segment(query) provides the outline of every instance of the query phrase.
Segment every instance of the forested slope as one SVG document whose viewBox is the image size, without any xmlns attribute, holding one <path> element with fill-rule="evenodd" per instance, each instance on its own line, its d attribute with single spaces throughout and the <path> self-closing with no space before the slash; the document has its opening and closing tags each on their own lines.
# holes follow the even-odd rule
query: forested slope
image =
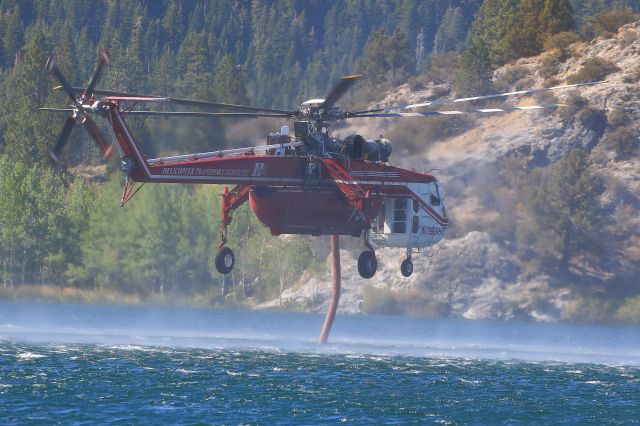
<svg viewBox="0 0 640 426">
<path fill-rule="evenodd" d="M 454 91 L 464 94 L 494 90 L 493 71 L 505 63 L 542 50 L 547 39 L 561 32 L 576 31 L 577 37 L 594 38 L 606 31 L 593 15 L 607 10 L 640 10 L 636 0 L 594 0 L 570 2 L 558 0 L 448 0 L 242 1 L 220 0 L 175 2 L 165 1 L 0 0 L 0 278 L 2 289 L 31 284 L 107 289 L 143 295 L 178 294 L 196 298 L 204 304 L 222 303 L 222 293 L 231 293 L 236 300 L 254 302 L 275 297 L 304 270 L 322 274 L 326 255 L 325 240 L 302 237 L 271 238 L 245 208 L 236 213 L 231 232 L 239 254 L 237 270 L 225 283 L 212 264 L 219 221 L 219 187 L 148 186 L 125 208 L 118 207 L 121 178 L 115 158 L 106 170 L 85 132 L 77 129 L 65 154 L 66 168 L 50 168 L 45 151 L 56 139 L 64 119 L 35 111 L 38 106 L 65 106 L 65 95 L 51 90 L 53 82 L 42 67 L 49 52 L 55 53 L 60 68 L 74 85 L 84 85 L 91 72 L 98 47 L 109 48 L 111 59 L 99 87 L 147 93 L 289 108 L 308 98 L 322 96 L 339 76 L 361 71 L 367 77 L 349 101 L 361 104 L 374 100 L 378 94 L 408 80 L 416 86 L 448 78 Z M 131 126 L 148 154 L 216 149 L 235 143 L 226 134 L 232 123 L 220 121 L 132 120 Z M 527 34 L 513 31 L 537 25 L 536 43 L 529 45 Z M 570 12 L 563 24 L 552 21 L 556 8 Z M 493 9 L 500 11 L 498 22 L 486 21 Z"/>
</svg>

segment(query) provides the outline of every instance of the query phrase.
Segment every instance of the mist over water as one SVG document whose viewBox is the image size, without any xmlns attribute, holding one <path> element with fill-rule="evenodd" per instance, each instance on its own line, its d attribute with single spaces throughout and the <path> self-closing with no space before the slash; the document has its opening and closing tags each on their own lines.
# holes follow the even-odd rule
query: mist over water
<svg viewBox="0 0 640 426">
<path fill-rule="evenodd" d="M 602 363 L 608 365 L 640 365 L 640 331 L 637 327 L 437 319 L 377 316 L 337 316 L 328 345 L 319 345 L 317 341 L 324 317 L 318 314 L 150 307 L 131 307 L 59 304 L 1 303 L 0 308 L 0 342 L 7 339 L 32 342 L 77 343 L 104 345 L 128 345 L 212 349 L 250 349 L 337 354 L 372 354 L 423 357 L 458 357 L 479 359 Z"/>
<path fill-rule="evenodd" d="M 0 303 L 0 418 L 3 424 L 87 423 L 92 424 L 191 424 L 198 423 L 231 424 L 245 423 L 268 424 L 381 424 L 385 423 L 450 424 L 522 423 L 529 424 L 630 424 L 640 419 L 640 344 L 637 328 L 368 316 L 337 316 L 328 346 L 316 343 L 324 316 L 311 314 L 194 309 Z"/>
</svg>

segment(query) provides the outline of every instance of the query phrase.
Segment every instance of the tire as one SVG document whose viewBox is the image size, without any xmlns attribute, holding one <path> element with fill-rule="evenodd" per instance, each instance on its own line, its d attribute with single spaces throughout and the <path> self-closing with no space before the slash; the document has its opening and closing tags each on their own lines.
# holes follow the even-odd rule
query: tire
<svg viewBox="0 0 640 426">
<path fill-rule="evenodd" d="M 377 268 L 377 260 L 375 254 L 371 251 L 367 250 L 362 252 L 358 259 L 358 271 L 361 277 L 367 279 L 372 278 L 376 272 Z"/>
<path fill-rule="evenodd" d="M 405 259 L 401 264 L 400 269 L 401 273 L 404 277 L 408 277 L 412 275 L 413 271 L 413 264 L 411 260 L 409 259 Z"/>
<path fill-rule="evenodd" d="M 219 250 L 215 258 L 215 264 L 216 268 L 219 273 L 224 275 L 228 274 L 232 271 L 235 264 L 235 257 L 233 251 L 228 247 L 224 247 Z"/>
</svg>

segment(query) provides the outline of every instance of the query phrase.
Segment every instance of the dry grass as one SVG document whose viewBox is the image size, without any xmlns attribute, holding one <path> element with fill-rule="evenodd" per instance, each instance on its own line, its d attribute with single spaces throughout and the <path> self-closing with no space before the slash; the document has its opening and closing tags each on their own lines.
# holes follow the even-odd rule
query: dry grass
<svg viewBox="0 0 640 426">
<path fill-rule="evenodd" d="M 142 304 L 143 300 L 139 295 L 131 294 L 126 294 L 110 289 L 83 289 L 72 287 L 61 287 L 50 285 L 20 285 L 12 287 L 0 287 L 0 300 L 23 301 L 50 302 L 54 303 L 59 302 L 84 303 L 95 304 L 116 304 L 137 305 Z"/>
<path fill-rule="evenodd" d="M 84 289 L 73 287 L 60 287 L 52 285 L 21 285 L 12 287 L 0 287 L 0 300 L 5 301 L 37 302 L 42 303 L 74 303 L 97 304 L 132 305 L 177 306 L 212 307 L 221 306 L 220 289 L 214 288 L 205 293 L 188 296 L 171 294 L 151 294 L 147 296 L 121 292 L 111 289 Z"/>
</svg>

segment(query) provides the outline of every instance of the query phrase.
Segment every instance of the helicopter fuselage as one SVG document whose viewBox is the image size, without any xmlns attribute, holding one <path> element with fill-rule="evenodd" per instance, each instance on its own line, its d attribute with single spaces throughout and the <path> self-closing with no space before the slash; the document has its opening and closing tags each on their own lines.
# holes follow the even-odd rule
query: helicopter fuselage
<svg viewBox="0 0 640 426">
<path fill-rule="evenodd" d="M 370 230 L 373 242 L 380 246 L 420 248 L 436 244 L 444 235 L 448 225 L 443 190 L 431 173 L 422 173 L 380 163 L 345 159 L 342 165 L 353 179 L 342 183 L 362 189 L 370 201 L 369 217 L 348 202 L 348 196 L 337 188 L 336 179 L 324 163 L 302 155 L 267 155 L 240 155 L 175 162 L 168 160 L 152 160 L 132 171 L 132 179 L 141 182 L 225 184 L 248 186 L 248 201 L 257 218 L 275 235 L 285 234 L 340 235 L 359 236 Z"/>
</svg>

